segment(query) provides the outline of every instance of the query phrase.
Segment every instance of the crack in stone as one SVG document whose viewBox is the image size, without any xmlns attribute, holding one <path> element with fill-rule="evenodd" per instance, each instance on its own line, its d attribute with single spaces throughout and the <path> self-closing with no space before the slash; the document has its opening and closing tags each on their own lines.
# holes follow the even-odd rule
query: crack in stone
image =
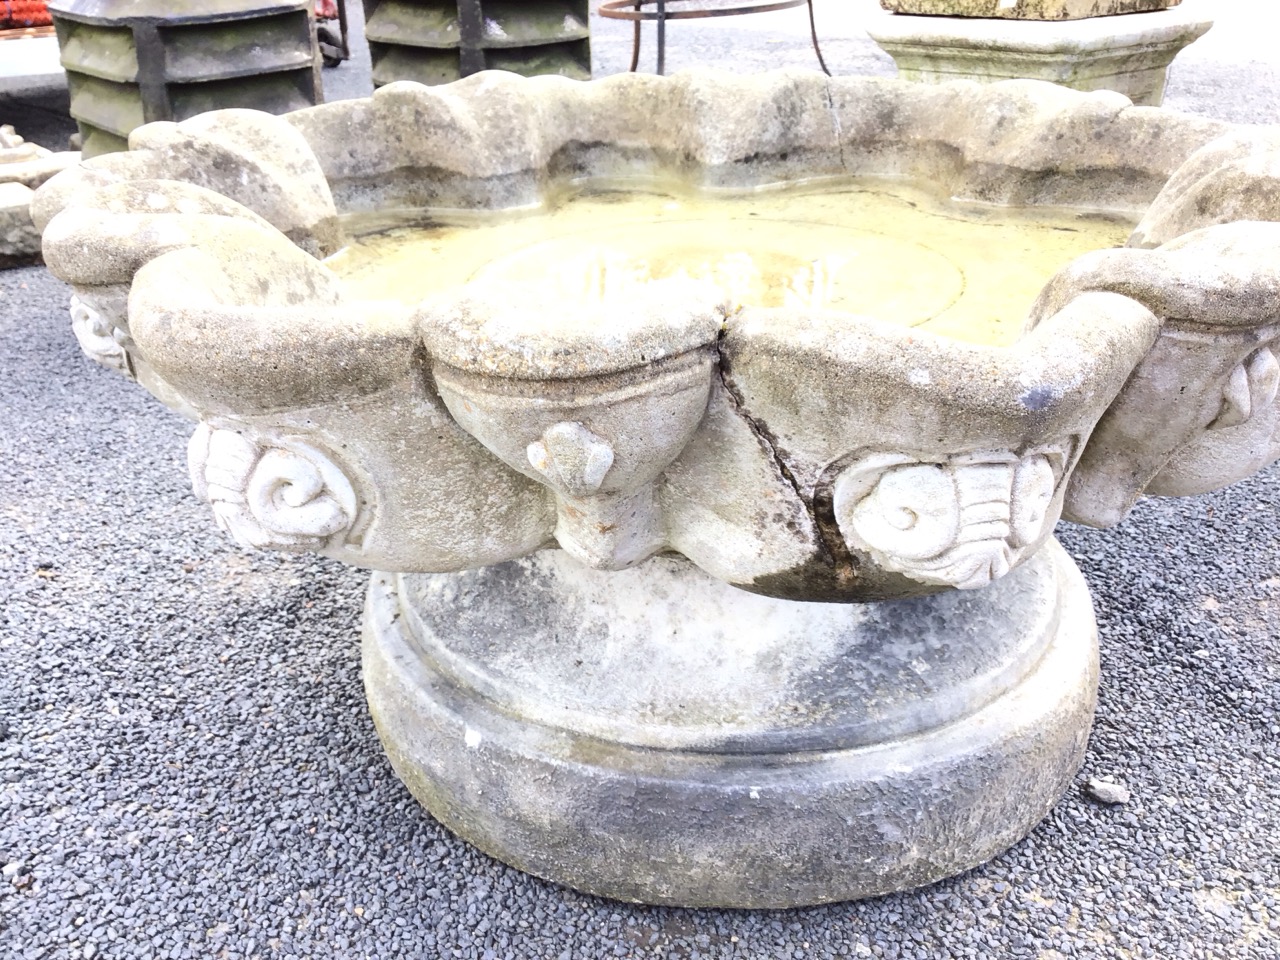
<svg viewBox="0 0 1280 960">
<path fill-rule="evenodd" d="M 834 102 L 831 79 L 827 78 L 824 85 L 825 100 L 830 113 L 839 157 L 841 171 L 848 175 L 848 169 L 843 142 L 843 132 L 839 115 Z"/>
<path fill-rule="evenodd" d="M 836 578 L 841 584 L 848 584 L 857 579 L 857 566 L 838 528 L 834 528 L 834 514 L 829 518 L 820 516 L 814 502 L 805 496 L 797 479 L 779 450 L 776 439 L 764 423 L 753 417 L 747 409 L 745 399 L 732 379 L 729 360 L 724 349 L 724 341 L 728 331 L 727 324 L 731 314 L 726 313 L 716 342 L 717 370 L 720 381 L 735 411 L 767 452 L 777 472 L 790 487 L 809 519 L 816 536 L 819 553 L 835 568 Z"/>
</svg>

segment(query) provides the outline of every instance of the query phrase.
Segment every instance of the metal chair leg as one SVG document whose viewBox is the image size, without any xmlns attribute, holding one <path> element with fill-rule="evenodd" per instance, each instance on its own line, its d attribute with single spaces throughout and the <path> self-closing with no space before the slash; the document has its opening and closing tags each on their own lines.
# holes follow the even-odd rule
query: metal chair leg
<svg viewBox="0 0 1280 960">
<path fill-rule="evenodd" d="M 633 34 L 633 48 L 630 72 L 635 73 L 638 69 L 641 45 L 641 21 L 638 19 L 633 22 L 634 31 Z M 635 11 L 639 12 L 643 9 L 640 0 L 636 0 L 634 7 Z"/>
<path fill-rule="evenodd" d="M 643 20 L 654 20 L 657 25 L 657 75 L 665 75 L 666 22 L 669 17 L 665 0 L 609 0 L 600 6 L 599 15 L 612 19 L 630 19 L 633 23 L 633 45 L 630 72 L 637 72 L 639 65 Z M 820 46 L 812 0 L 755 0 L 740 7 L 726 7 L 676 11 L 670 14 L 670 19 L 693 19 L 769 12 L 807 5 L 812 44 L 821 68 L 826 76 L 831 76 Z M 458 0 L 460 10 L 466 6 L 477 4 L 480 0 Z M 646 13 L 643 8 L 649 5 L 657 7 L 654 13 Z"/>
<path fill-rule="evenodd" d="M 341 50 L 343 59 L 346 60 L 350 59 L 351 53 L 350 48 L 348 18 L 346 0 L 337 0 L 337 6 L 339 14 L 339 22 L 341 42 Z"/>
<path fill-rule="evenodd" d="M 813 0 L 808 0 L 808 8 L 811 31 L 811 35 L 814 48 L 822 70 L 826 75 L 830 77 L 831 73 L 826 64 L 821 51 L 816 28 L 816 24 L 813 7 Z"/>
<path fill-rule="evenodd" d="M 656 73 L 660 76 L 664 75 L 665 67 L 665 43 L 666 21 L 665 0 L 657 0 L 657 44 L 658 48 Z"/>
</svg>

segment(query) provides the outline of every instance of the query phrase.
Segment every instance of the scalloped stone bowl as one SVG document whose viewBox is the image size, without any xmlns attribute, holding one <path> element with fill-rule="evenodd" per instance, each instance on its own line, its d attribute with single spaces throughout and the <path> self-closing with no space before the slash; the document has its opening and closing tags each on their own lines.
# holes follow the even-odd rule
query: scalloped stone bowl
<svg viewBox="0 0 1280 960">
<path fill-rule="evenodd" d="M 1051 536 L 1059 517 L 1104 527 L 1119 522 L 1141 494 L 1194 495 L 1246 477 L 1280 455 L 1275 347 L 1280 323 L 1280 135 L 1031 82 L 925 85 L 786 72 L 749 77 L 707 73 L 580 82 L 485 73 L 447 87 L 390 84 L 370 99 L 329 104 L 280 118 L 238 110 L 139 128 L 127 153 L 98 157 L 49 181 L 32 204 L 50 269 L 73 285 L 72 326 L 85 351 L 198 421 L 189 449 L 193 484 L 223 528 L 249 547 L 316 551 L 374 571 L 365 618 L 365 674 L 371 709 L 395 769 L 432 815 L 515 867 L 599 894 L 654 903 L 778 907 L 862 897 L 930 882 L 980 863 L 1024 837 L 1062 795 L 1083 758 L 1096 691 L 1096 628 L 1083 578 Z M 877 292 L 902 259 L 902 297 L 938 295 L 937 257 L 955 265 L 968 229 L 993 218 L 1075 235 L 1041 277 L 1010 253 L 977 256 L 1005 273 L 963 286 L 1003 334 L 993 339 L 916 323 Z M 942 227 L 858 223 L 846 197 L 917 190 L 959 236 L 941 249 Z M 847 243 L 849 267 L 816 297 L 758 297 L 758 280 L 782 262 L 812 266 Z M 427 295 L 398 298 L 351 266 L 379 262 L 377 228 L 426 225 L 395 262 Z M 559 287 L 543 275 L 615 244 L 630 258 L 626 283 Z M 723 282 L 724 264 L 745 269 L 746 285 Z M 709 248 L 720 268 L 691 268 Z"/>
</svg>

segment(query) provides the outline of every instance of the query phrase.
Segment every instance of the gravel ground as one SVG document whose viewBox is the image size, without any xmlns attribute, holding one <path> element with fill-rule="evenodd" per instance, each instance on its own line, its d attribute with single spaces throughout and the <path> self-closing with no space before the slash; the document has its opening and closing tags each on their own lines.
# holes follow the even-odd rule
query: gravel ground
<svg viewBox="0 0 1280 960">
<path fill-rule="evenodd" d="M 222 539 L 190 492 L 183 459 L 189 427 L 133 386 L 81 358 L 66 320 L 67 289 L 40 267 L 0 272 L 0 347 L 10 359 L 0 389 L 0 958 L 146 957 L 701 958 L 887 957 L 892 958 L 1280 958 L 1280 468 L 1210 498 L 1146 501 L 1113 532 L 1061 525 L 1061 539 L 1080 562 L 1094 593 L 1102 635 L 1103 678 L 1098 719 L 1080 781 L 1032 836 L 989 864 L 928 889 L 847 905 L 775 913 L 649 909 L 596 900 L 520 874 L 454 840 L 411 800 L 385 761 L 362 700 L 357 634 L 365 576 L 325 560 L 247 553 Z M 1277 69 L 1228 46 L 1177 71 L 1169 97 L 1180 107 L 1237 119 L 1280 120 Z M 803 36 L 768 46 L 764 28 L 673 27 L 672 66 L 686 56 L 756 66 L 806 62 Z M 828 61 L 839 72 L 877 72 L 877 56 L 855 39 L 827 42 Z M 626 61 L 628 36 L 609 23 L 595 42 L 600 72 Z M 1105 806 L 1082 790 L 1095 775 L 1120 780 L 1133 792 L 1127 805 Z M 335 93 L 360 94 L 359 61 L 328 74 Z"/>
</svg>

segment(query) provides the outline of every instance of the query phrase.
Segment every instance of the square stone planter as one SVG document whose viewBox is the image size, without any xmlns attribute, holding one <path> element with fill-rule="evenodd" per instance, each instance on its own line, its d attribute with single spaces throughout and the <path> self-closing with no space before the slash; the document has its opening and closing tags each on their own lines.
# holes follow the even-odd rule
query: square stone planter
<svg viewBox="0 0 1280 960">
<path fill-rule="evenodd" d="M 988 82 L 1017 78 L 1040 79 L 1083 91 L 1114 90 L 1130 98 L 1136 105 L 1157 106 L 1162 102 L 1169 66 L 1180 51 L 1210 30 L 1213 21 L 1197 11 L 1178 9 L 1056 21 L 983 17 L 888 14 L 874 21 L 867 33 L 894 59 L 902 79 L 934 83 L 960 79 Z"/>
<path fill-rule="evenodd" d="M 996 18 L 1046 21 L 1083 19 L 1163 10 L 1180 5 L 1181 0 L 881 0 L 881 7 L 894 13 L 902 14 L 978 18 Z"/>
</svg>

